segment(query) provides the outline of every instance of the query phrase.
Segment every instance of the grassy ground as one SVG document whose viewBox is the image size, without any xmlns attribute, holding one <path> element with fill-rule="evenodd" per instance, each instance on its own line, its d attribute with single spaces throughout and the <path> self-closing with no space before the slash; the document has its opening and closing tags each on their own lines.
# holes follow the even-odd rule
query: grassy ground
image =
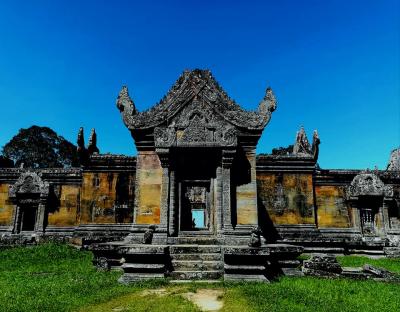
<svg viewBox="0 0 400 312">
<path fill-rule="evenodd" d="M 156 282 L 140 283 L 130 286 L 118 285 L 117 280 L 120 273 L 114 272 L 96 272 L 91 263 L 91 253 L 81 252 L 67 246 L 50 244 L 31 248 L 17 248 L 0 251 L 0 311 L 117 311 L 163 311 L 199 311 L 198 307 L 183 297 L 182 293 L 195 292 L 200 288 L 218 289 L 223 291 L 221 298 L 224 304 L 222 311 L 365 311 L 400 311 L 400 284 L 384 283 L 370 281 L 356 281 L 341 279 L 334 280 L 309 278 L 283 278 L 273 284 L 247 283 L 231 284 L 227 283 L 209 284 L 170 285 L 165 282 Z M 374 260 L 363 257 L 337 257 L 343 266 L 360 266 L 365 263 L 387 268 L 400 273 L 400 259 L 382 259 Z M 149 289 L 163 289 L 163 294 L 148 292 Z"/>
</svg>

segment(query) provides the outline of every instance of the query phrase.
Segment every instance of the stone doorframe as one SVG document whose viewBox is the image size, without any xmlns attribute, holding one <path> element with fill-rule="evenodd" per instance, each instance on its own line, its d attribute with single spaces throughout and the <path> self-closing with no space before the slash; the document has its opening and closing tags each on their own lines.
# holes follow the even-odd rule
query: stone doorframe
<svg viewBox="0 0 400 312">
<path fill-rule="evenodd" d="M 21 174 L 15 184 L 10 186 L 9 191 L 9 198 L 15 205 L 11 229 L 12 233 L 18 233 L 22 231 L 22 219 L 23 209 L 37 209 L 34 227 L 34 232 L 44 232 L 45 224 L 45 217 L 50 190 L 50 186 L 48 182 L 43 181 L 40 173 L 27 171 Z"/>
<path fill-rule="evenodd" d="M 393 199 L 394 194 L 392 185 L 385 185 L 376 173 L 366 170 L 355 176 L 351 183 L 346 190 L 347 199 L 351 206 L 352 207 L 354 220 L 353 225 L 357 229 L 364 235 L 376 234 L 378 237 L 379 233 L 368 233 L 369 230 L 367 222 L 374 222 L 372 212 L 362 206 L 362 200 L 372 200 L 378 203 L 376 214 L 378 213 L 383 225 L 381 234 L 385 234 L 390 228 L 389 215 L 388 208 L 389 210 L 389 204 Z"/>
</svg>

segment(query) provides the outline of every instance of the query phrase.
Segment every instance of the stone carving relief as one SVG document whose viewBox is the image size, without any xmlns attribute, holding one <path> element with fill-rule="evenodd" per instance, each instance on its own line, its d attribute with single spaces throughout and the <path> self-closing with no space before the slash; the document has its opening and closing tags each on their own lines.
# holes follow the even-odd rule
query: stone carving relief
<svg viewBox="0 0 400 312">
<path fill-rule="evenodd" d="M 296 140 L 293 149 L 293 154 L 298 155 L 302 155 L 306 156 L 308 155 L 312 155 L 312 153 L 311 146 L 309 142 L 305 131 L 303 127 L 302 126 L 298 132 L 297 132 L 296 136 Z"/>
<path fill-rule="evenodd" d="M 387 169 L 389 171 L 400 171 L 400 148 L 399 148 L 392 150 L 391 154 Z"/>
<path fill-rule="evenodd" d="M 260 103 L 258 110 L 254 111 L 245 111 L 233 100 L 229 97 L 214 78 L 209 70 L 204 70 L 196 69 L 191 71 L 184 71 L 177 81 L 162 100 L 154 106 L 148 110 L 143 112 L 138 112 L 135 107 L 134 103 L 129 96 L 127 87 L 124 86 L 120 92 L 117 101 L 117 106 L 121 113 L 125 124 L 130 129 L 146 129 L 160 126 L 169 120 L 191 101 L 195 98 L 200 98 L 212 105 L 220 116 L 227 121 L 238 127 L 254 130 L 262 130 L 269 121 L 272 113 L 276 108 L 276 100 L 271 88 L 267 89 L 264 99 Z"/>
<path fill-rule="evenodd" d="M 168 126 L 154 128 L 154 139 L 156 148 L 166 148 L 174 146 L 237 146 L 237 130 L 217 114 L 208 104 L 201 100 L 195 99 L 185 107 L 170 121 Z"/>
<path fill-rule="evenodd" d="M 371 196 L 382 196 L 393 197 L 393 186 L 385 185 L 378 176 L 374 173 L 370 171 L 366 171 L 361 173 L 354 177 L 353 181 L 351 183 L 347 188 L 346 193 L 349 198 L 353 197 L 364 196 L 368 195 Z"/>
<path fill-rule="evenodd" d="M 29 171 L 21 174 L 20 176 L 14 185 L 10 186 L 9 193 L 9 198 L 16 198 L 20 194 L 37 194 L 41 197 L 47 197 L 49 194 L 49 183 L 42 180 L 40 175 L 34 172 L 29 172 Z"/>
</svg>

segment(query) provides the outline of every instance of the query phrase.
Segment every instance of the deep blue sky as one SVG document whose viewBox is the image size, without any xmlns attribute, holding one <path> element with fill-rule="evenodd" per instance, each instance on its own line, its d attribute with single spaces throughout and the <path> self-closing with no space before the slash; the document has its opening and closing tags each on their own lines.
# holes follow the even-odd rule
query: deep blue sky
<svg viewBox="0 0 400 312">
<path fill-rule="evenodd" d="M 0 8 L 0 146 L 4 145 L 21 128 L 35 124 L 50 127 L 74 143 L 80 126 L 84 126 L 87 138 L 92 127 L 97 129 L 100 152 L 135 154 L 134 144 L 115 106 L 115 100 L 121 86 L 126 83 L 139 111 L 149 108 L 165 94 L 184 69 L 209 68 L 227 93 L 246 109 L 255 109 L 262 98 L 267 84 L 272 87 L 279 101 L 278 106 L 260 141 L 258 152 L 270 152 L 272 148 L 292 144 L 299 126 L 304 125 L 310 140 L 314 129 L 318 129 L 322 143 L 319 162 L 322 168 L 385 168 L 391 150 L 400 144 L 400 0 L 349 1 L 212 1 L 9 1 L 1 0 Z"/>
</svg>

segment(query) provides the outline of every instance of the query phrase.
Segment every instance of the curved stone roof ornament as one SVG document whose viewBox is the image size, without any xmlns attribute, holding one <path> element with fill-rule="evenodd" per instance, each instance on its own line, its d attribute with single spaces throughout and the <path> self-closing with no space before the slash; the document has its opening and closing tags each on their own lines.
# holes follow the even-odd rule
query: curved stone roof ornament
<svg viewBox="0 0 400 312">
<path fill-rule="evenodd" d="M 128 91 L 128 87 L 124 85 L 119 93 L 116 103 L 117 107 L 120 111 L 123 117 L 124 123 L 129 125 L 130 117 L 136 114 L 137 112 L 133 101 L 130 97 Z"/>
<path fill-rule="evenodd" d="M 400 171 L 400 148 L 399 148 L 392 150 L 387 168 L 388 171 Z"/>
<path fill-rule="evenodd" d="M 277 102 L 274 94 L 271 88 L 269 87 L 267 87 L 263 100 L 259 103 L 258 110 L 260 114 L 266 114 L 271 113 L 276 110 L 277 104 Z"/>
<path fill-rule="evenodd" d="M 204 70 L 196 69 L 191 71 L 185 70 L 162 100 L 151 108 L 143 112 L 138 112 L 135 107 L 134 103 L 129 96 L 127 87 L 123 87 L 117 99 L 117 106 L 121 113 L 125 124 L 130 130 L 143 130 L 157 127 L 162 125 L 167 127 L 169 121 L 184 107 L 195 100 L 212 108 L 222 118 L 229 123 L 239 128 L 247 130 L 263 130 L 269 121 L 272 113 L 276 108 L 276 101 L 271 88 L 267 89 L 264 99 L 256 111 L 245 111 L 233 100 L 229 97 L 214 78 L 209 70 Z"/>
<path fill-rule="evenodd" d="M 18 197 L 18 195 L 38 195 L 42 198 L 48 197 L 50 189 L 49 183 L 42 180 L 41 175 L 34 172 L 27 171 L 21 174 L 15 184 L 10 186 L 9 191 L 9 198 L 14 199 Z"/>
<path fill-rule="evenodd" d="M 351 183 L 347 188 L 347 194 L 349 198 L 361 196 L 374 196 L 393 197 L 393 187 L 389 185 L 385 185 L 376 173 L 371 172 L 370 170 L 366 170 L 355 176 Z"/>
</svg>

